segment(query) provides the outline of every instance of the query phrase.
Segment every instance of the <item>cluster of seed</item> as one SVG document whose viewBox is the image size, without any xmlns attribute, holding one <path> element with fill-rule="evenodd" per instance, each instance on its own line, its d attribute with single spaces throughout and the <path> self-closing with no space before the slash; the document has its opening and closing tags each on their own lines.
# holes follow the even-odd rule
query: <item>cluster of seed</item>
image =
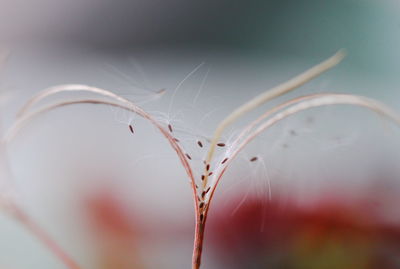
<svg viewBox="0 0 400 269">
<path fill-rule="evenodd" d="M 204 217 L 204 212 L 206 208 L 207 205 L 205 199 L 206 195 L 210 192 L 211 186 L 206 187 L 206 185 L 200 195 L 196 196 L 199 202 L 198 206 L 200 211 L 200 221 L 203 221 Z M 201 181 L 204 182 L 205 178 L 213 175 L 213 172 L 209 170 L 211 168 L 210 164 L 205 161 L 204 162 L 205 167 L 205 171 L 206 172 L 201 175 Z M 203 148 L 204 146 L 203 142 L 201 140 L 197 140 L 196 143 L 198 147 Z M 135 131 L 132 124 L 129 124 L 129 129 L 132 134 L 136 133 L 135 132 Z M 168 124 L 167 126 L 170 133 L 173 133 L 173 128 L 171 124 Z M 227 145 L 226 144 L 222 142 L 215 144 L 219 147 L 224 147 Z M 221 161 L 222 166 L 223 165 L 229 160 L 228 156 Z M 258 160 L 257 156 L 253 157 L 248 161 L 253 162 L 254 162 Z M 185 153 L 185 155 L 188 160 L 192 160 L 192 157 L 187 153 Z M 179 139 L 178 139 L 174 137 L 173 138 L 175 142 L 179 142 Z M 197 190 L 199 187 L 197 184 L 195 186 Z"/>
</svg>

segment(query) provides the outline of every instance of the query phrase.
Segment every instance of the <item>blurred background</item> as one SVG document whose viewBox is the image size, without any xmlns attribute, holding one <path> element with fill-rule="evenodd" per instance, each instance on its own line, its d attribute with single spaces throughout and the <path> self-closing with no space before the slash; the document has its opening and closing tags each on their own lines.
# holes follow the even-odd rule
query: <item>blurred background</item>
<svg viewBox="0 0 400 269">
<path fill-rule="evenodd" d="M 393 0 L 344 0 L 328 1 L 314 0 L 214 1 L 108 0 L 0 0 L 0 48 L 9 54 L 1 70 L 2 132 L 13 123 L 17 111 L 32 95 L 45 88 L 59 84 L 80 83 L 109 89 L 138 103 L 164 124 L 172 123 L 175 135 L 190 154 L 195 172 L 200 173 L 205 152 L 195 142 L 211 136 L 219 121 L 240 104 L 316 64 L 343 48 L 347 50 L 347 57 L 339 66 L 290 94 L 248 115 L 225 133 L 226 142 L 243 126 L 266 109 L 291 97 L 320 92 L 352 93 L 376 98 L 400 111 L 399 77 L 400 63 L 400 2 Z M 210 214 L 205 243 L 204 268 L 303 268 L 348 269 L 400 268 L 400 213 L 397 208 L 400 193 L 398 160 L 400 142 L 398 128 L 364 109 L 337 106 L 310 110 L 282 122 L 255 140 L 231 166 L 218 190 Z M 16 187 L 19 201 L 34 219 L 85 268 L 120 269 L 147 268 L 190 268 L 194 223 L 192 199 L 187 177 L 174 152 L 154 127 L 134 115 L 108 107 L 80 105 L 59 109 L 36 119 L 23 128 L 7 149 L 8 162 L 12 172 L 11 180 Z M 5 214 L 0 214 L 0 268 L 66 268 L 17 222 Z M 128 129 L 130 123 L 136 128 L 134 136 Z M 62 99 L 84 94 L 63 94 Z M 259 157 L 257 162 L 248 162 L 254 156 Z M 167 91 L 162 97 L 157 93 L 162 89 Z"/>
</svg>

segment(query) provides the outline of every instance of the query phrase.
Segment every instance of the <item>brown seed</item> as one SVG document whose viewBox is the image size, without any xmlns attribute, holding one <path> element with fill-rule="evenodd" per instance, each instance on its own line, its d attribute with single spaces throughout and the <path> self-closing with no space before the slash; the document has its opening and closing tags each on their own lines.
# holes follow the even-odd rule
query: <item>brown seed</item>
<svg viewBox="0 0 400 269">
<path fill-rule="evenodd" d="M 254 157 L 249 160 L 252 162 L 254 162 L 258 160 L 258 157 Z"/>
<path fill-rule="evenodd" d="M 210 176 L 214 173 L 212 172 L 211 172 L 207 175 Z"/>
<path fill-rule="evenodd" d="M 220 163 L 222 164 L 226 163 L 228 160 L 228 158 L 226 158 Z"/>
<path fill-rule="evenodd" d="M 207 164 L 206 166 L 206 170 L 209 171 L 210 167 L 210 164 Z"/>
<path fill-rule="evenodd" d="M 203 146 L 203 145 L 201 141 L 197 141 L 197 144 L 200 145 L 198 146 L 202 148 Z"/>
<path fill-rule="evenodd" d="M 200 214 L 200 221 L 203 221 L 204 217 L 204 215 L 202 214 Z"/>
<path fill-rule="evenodd" d="M 188 159 L 191 160 L 192 160 L 191 156 L 190 155 L 186 153 L 187 154 L 185 154 Z"/>
<path fill-rule="evenodd" d="M 197 184 L 195 185 L 196 189 L 198 189 L 198 185 Z"/>
<path fill-rule="evenodd" d="M 201 177 L 202 182 L 205 178 L 205 176 L 203 174 Z"/>
<path fill-rule="evenodd" d="M 204 202 L 201 202 L 199 205 L 199 207 L 200 209 L 204 207 Z"/>
<path fill-rule="evenodd" d="M 201 195 L 202 199 L 203 197 L 203 200 L 206 194 L 206 192 L 204 190 Z"/>
<path fill-rule="evenodd" d="M 129 128 L 132 134 L 134 134 L 134 130 L 132 125 L 129 125 Z"/>
<path fill-rule="evenodd" d="M 225 143 L 218 143 L 217 146 L 221 147 L 225 147 Z"/>
<path fill-rule="evenodd" d="M 206 191 L 204 192 L 207 193 L 208 193 L 211 187 L 208 187 Z"/>
<path fill-rule="evenodd" d="M 172 125 L 170 124 L 168 124 L 168 128 L 171 133 L 173 132 Z"/>
</svg>

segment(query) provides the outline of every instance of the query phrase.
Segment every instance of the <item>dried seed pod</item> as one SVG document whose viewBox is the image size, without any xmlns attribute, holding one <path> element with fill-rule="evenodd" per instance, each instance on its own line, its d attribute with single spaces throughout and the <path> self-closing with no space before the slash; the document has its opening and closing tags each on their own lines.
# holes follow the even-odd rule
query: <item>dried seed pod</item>
<svg viewBox="0 0 400 269">
<path fill-rule="evenodd" d="M 203 146 L 202 142 L 199 140 L 197 142 L 198 146 L 202 148 Z"/>
<path fill-rule="evenodd" d="M 250 160 L 250 162 L 254 162 L 258 160 L 258 157 L 252 157 Z"/>
</svg>

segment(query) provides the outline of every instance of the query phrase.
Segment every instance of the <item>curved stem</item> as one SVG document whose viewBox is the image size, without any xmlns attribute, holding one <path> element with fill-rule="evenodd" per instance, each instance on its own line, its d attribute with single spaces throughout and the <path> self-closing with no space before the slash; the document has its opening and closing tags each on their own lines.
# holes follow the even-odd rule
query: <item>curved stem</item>
<svg viewBox="0 0 400 269">
<path fill-rule="evenodd" d="M 83 269 L 75 261 L 71 256 L 70 256 L 50 237 L 45 230 L 44 230 L 34 221 L 25 213 L 19 208 L 14 205 L 12 215 L 17 219 L 35 236 L 59 259 L 68 269 Z"/>
<path fill-rule="evenodd" d="M 258 107 L 275 98 L 285 94 L 299 87 L 330 69 L 339 63 L 345 57 L 345 52 L 341 50 L 326 60 L 291 79 L 257 96 L 236 109 L 223 120 L 220 122 L 215 131 L 206 157 L 206 163 L 209 164 L 213 157 L 217 143 L 225 129 L 242 116 Z M 207 185 L 208 179 L 206 174 L 203 183 L 203 189 Z"/>
<path fill-rule="evenodd" d="M 196 216 L 196 223 L 194 257 L 196 255 L 197 267 L 192 268 L 199 268 L 201 259 L 202 245 L 203 243 L 205 218 L 201 224 L 200 217 L 195 180 L 190 166 L 181 148 L 167 130 L 164 129 L 155 119 L 138 107 L 128 101 L 129 100 L 113 97 L 123 103 L 117 103 L 110 101 L 106 101 L 90 99 L 87 99 L 63 102 L 51 105 L 29 114 L 21 113 L 20 118 L 18 118 L 14 125 L 9 128 L 2 142 L 7 144 L 14 138 L 19 129 L 33 118 L 41 114 L 63 106 L 78 104 L 98 104 L 114 106 L 136 113 L 151 122 L 161 133 L 168 141 L 177 154 L 187 174 L 191 181 L 191 187 L 193 192 L 195 216 Z M 63 255 L 59 248 L 55 246 L 53 242 L 37 226 L 31 225 L 28 221 L 27 225 L 33 232 L 36 235 L 59 257 L 63 260 L 65 264 L 68 264 L 70 269 L 81 269 L 69 259 Z M 105 93 L 110 96 L 110 92 L 99 89 Z"/>
<path fill-rule="evenodd" d="M 399 126 L 400 126 L 400 115 L 389 107 L 373 99 L 361 96 L 342 94 L 316 94 L 314 95 L 305 96 L 290 100 L 267 111 L 258 119 L 249 125 L 242 133 L 243 137 L 239 137 L 235 142 L 238 143 L 229 158 L 220 172 L 216 174 L 216 180 L 213 187 L 210 192 L 208 207 L 209 208 L 211 201 L 221 179 L 229 165 L 243 149 L 247 145 L 258 136 L 258 135 L 277 123 L 287 118 L 304 110 L 316 107 L 332 105 L 351 105 L 364 107 L 391 120 Z M 270 117 L 268 116 L 274 115 L 260 125 L 251 133 L 246 136 L 247 133 L 264 119 Z M 273 114 L 282 108 L 283 111 Z"/>
<path fill-rule="evenodd" d="M 66 84 L 60 85 L 55 86 L 45 89 L 34 96 L 28 100 L 25 104 L 17 113 L 17 118 L 21 117 L 29 111 L 34 105 L 38 103 L 44 99 L 56 94 L 66 92 L 87 92 L 98 95 L 110 98 L 116 101 L 119 101 L 125 103 L 130 102 L 129 100 L 119 95 L 107 90 L 87 85 L 79 84 Z M 165 93 L 165 90 L 162 90 L 154 94 L 159 96 Z"/>
</svg>

